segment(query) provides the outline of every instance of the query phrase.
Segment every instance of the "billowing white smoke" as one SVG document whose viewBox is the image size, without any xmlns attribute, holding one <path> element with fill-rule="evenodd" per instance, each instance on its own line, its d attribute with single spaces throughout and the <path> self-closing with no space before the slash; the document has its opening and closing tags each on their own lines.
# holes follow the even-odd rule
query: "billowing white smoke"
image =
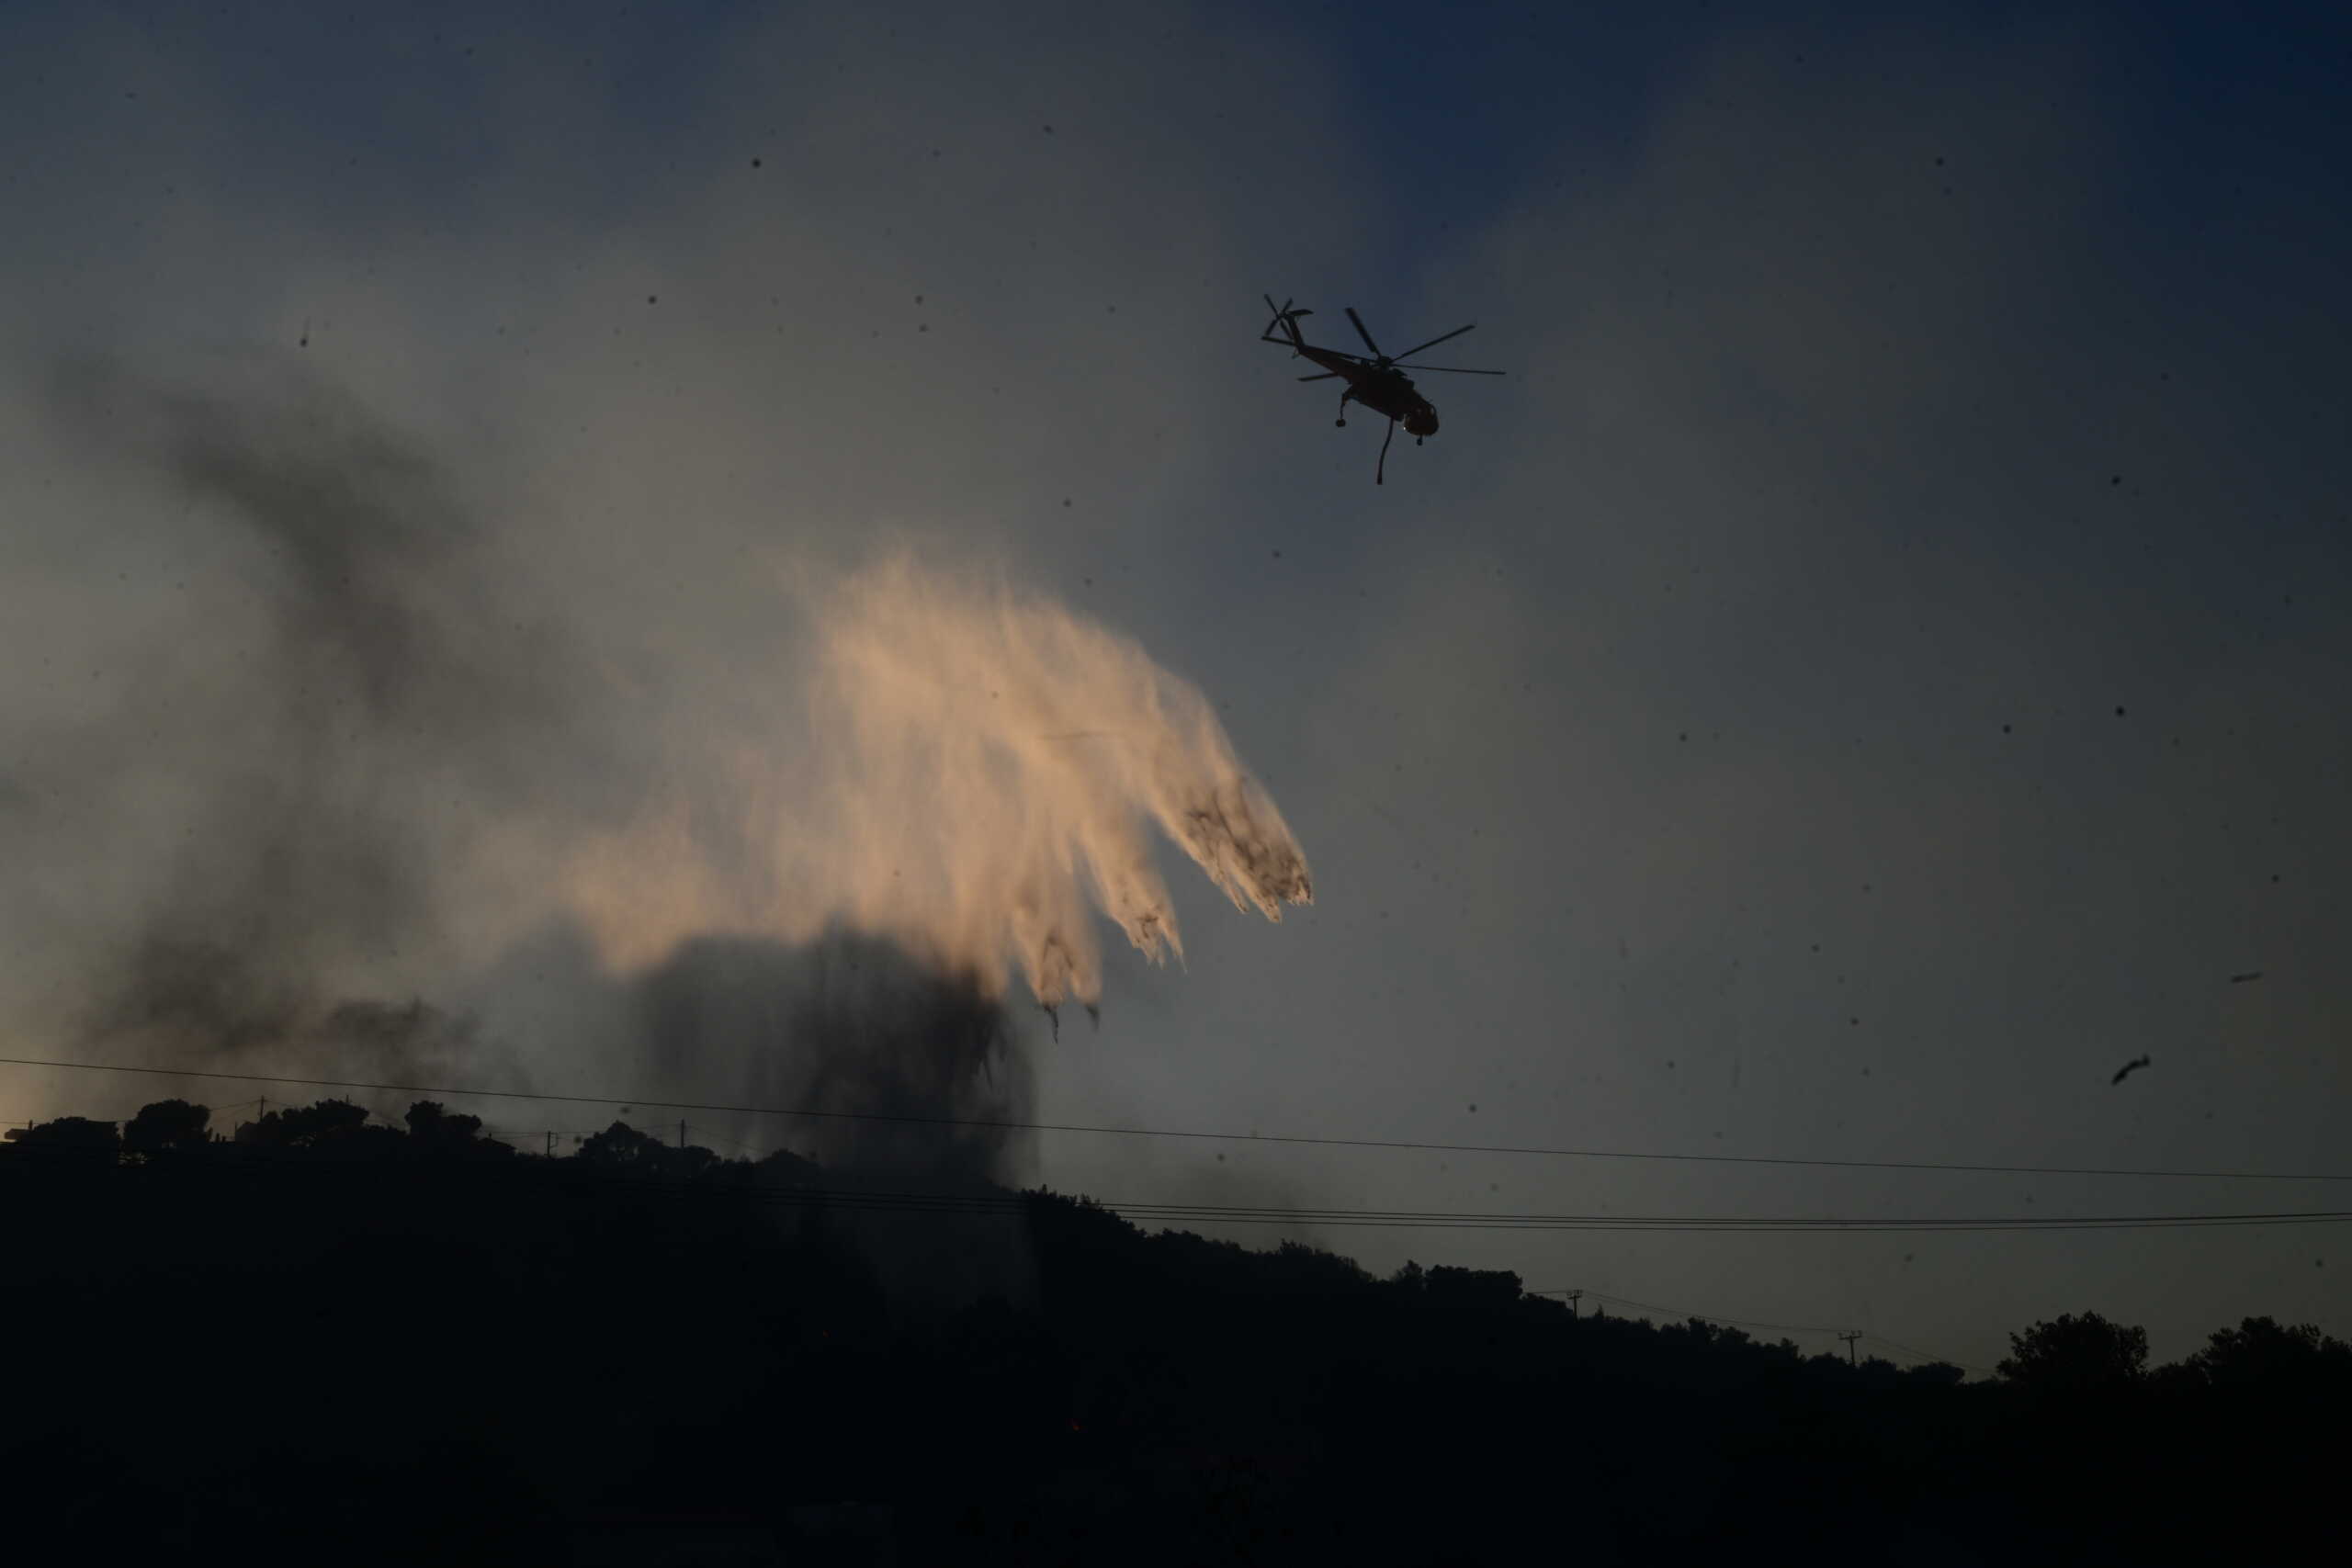
<svg viewBox="0 0 2352 1568">
<path fill-rule="evenodd" d="M 1240 907 L 1279 920 L 1282 905 L 1312 901 L 1308 865 L 1272 800 L 1246 772 L 1201 691 L 1155 664 L 1138 645 L 1053 603 L 1015 593 L 1006 584 L 927 570 L 901 555 L 842 580 L 797 584 L 814 635 L 805 687 L 768 742 L 739 740 L 721 769 L 725 784 L 667 802 L 650 823 L 598 840 L 574 862 L 567 901 L 620 966 L 654 963 L 684 938 L 727 926 L 798 942 L 836 921 L 888 937 L 1001 993 L 1015 964 L 1041 1004 L 1098 1003 L 1103 986 L 1097 909 L 1152 961 L 1183 951 L 1170 892 L 1153 863 L 1150 833 L 1155 825 Z"/>
</svg>

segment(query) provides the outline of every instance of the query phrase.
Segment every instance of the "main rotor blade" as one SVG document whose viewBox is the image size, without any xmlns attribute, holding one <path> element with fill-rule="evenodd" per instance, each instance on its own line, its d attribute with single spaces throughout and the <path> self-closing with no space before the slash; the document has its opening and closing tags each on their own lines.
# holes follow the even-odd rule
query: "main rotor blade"
<svg viewBox="0 0 2352 1568">
<path fill-rule="evenodd" d="M 1374 356 L 1382 356 L 1382 352 L 1352 307 L 1344 307 L 1345 312 Z"/>
<path fill-rule="evenodd" d="M 1401 361 L 1439 344 L 1475 329 L 1475 322 L 1434 338 L 1402 355 L 1396 356 L 1396 360 Z"/>
<path fill-rule="evenodd" d="M 1326 372 L 1318 375 L 1302 377 L 1295 378 L 1301 382 L 1309 382 L 1330 378 L 1337 378 L 1340 373 L 1336 372 Z"/>
<path fill-rule="evenodd" d="M 1415 374 L 1429 371 L 1446 373 L 1476 374 L 1501 376 L 1508 373 L 1498 370 L 1419 366 L 1398 365 L 1397 368 L 1408 370 Z"/>
</svg>

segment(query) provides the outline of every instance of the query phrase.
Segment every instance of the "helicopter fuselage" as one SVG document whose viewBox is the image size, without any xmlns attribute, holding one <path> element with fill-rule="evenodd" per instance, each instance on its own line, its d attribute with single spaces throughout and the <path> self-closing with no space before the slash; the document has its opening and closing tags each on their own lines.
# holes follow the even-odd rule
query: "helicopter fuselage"
<svg viewBox="0 0 2352 1568">
<path fill-rule="evenodd" d="M 1401 369 L 1367 364 L 1355 357 L 1302 344 L 1295 346 L 1298 354 L 1349 381 L 1347 399 L 1403 425 L 1408 434 L 1422 437 L 1435 433 L 1440 423 L 1436 410 Z"/>
</svg>

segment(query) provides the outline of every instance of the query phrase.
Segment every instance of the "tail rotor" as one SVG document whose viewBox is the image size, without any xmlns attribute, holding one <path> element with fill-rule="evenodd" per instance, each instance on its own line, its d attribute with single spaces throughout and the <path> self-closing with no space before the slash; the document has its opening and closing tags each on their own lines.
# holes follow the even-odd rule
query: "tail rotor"
<svg viewBox="0 0 2352 1568">
<path fill-rule="evenodd" d="M 1295 321 L 1299 318 L 1314 312 L 1309 309 L 1294 309 L 1295 300 L 1287 299 L 1280 306 L 1276 306 L 1269 295 L 1262 295 L 1272 315 L 1261 337 L 1266 341 L 1287 344 L 1295 348 L 1301 346 L 1304 341 Z"/>
</svg>

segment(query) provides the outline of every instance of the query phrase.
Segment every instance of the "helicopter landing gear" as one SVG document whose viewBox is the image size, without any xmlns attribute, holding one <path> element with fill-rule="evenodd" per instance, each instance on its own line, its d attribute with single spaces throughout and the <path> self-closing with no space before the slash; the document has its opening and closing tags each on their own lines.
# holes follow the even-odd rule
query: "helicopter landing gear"
<svg viewBox="0 0 2352 1568">
<path fill-rule="evenodd" d="M 1416 436 L 1416 446 L 1424 445 L 1424 438 Z"/>
</svg>

